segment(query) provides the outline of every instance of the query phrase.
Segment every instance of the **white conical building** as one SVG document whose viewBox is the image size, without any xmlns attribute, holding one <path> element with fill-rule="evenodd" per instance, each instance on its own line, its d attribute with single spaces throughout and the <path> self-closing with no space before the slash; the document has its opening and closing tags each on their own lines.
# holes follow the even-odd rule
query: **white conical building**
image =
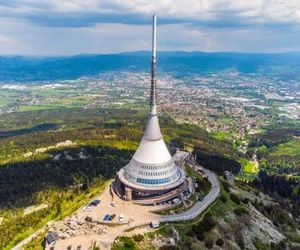
<svg viewBox="0 0 300 250">
<path fill-rule="evenodd" d="M 175 197 L 186 189 L 186 185 L 184 185 L 186 177 L 185 173 L 181 168 L 176 165 L 167 148 L 163 139 L 161 132 L 157 115 L 156 104 L 156 81 L 155 77 L 156 65 L 156 17 L 154 14 L 153 19 L 152 54 L 151 85 L 150 104 L 150 110 L 148 115 L 148 119 L 144 134 L 138 148 L 132 158 L 128 165 L 127 165 L 118 172 L 114 187 L 116 192 L 121 196 L 128 200 L 134 200 L 141 203 L 148 204 L 155 204 Z"/>
</svg>

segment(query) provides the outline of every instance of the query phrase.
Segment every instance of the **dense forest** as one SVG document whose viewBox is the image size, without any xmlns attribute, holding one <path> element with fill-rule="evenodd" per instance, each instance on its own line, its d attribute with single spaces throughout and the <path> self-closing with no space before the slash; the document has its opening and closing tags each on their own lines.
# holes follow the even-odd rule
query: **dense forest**
<svg viewBox="0 0 300 250">
<path fill-rule="evenodd" d="M 257 156 L 261 163 L 261 167 L 266 168 L 270 171 L 281 174 L 285 173 L 286 174 L 296 173 L 299 172 L 300 162 L 300 141 L 299 137 L 300 125 L 299 123 L 294 123 L 296 124 L 279 125 L 274 128 L 270 128 L 264 133 L 255 135 L 249 144 L 250 151 L 257 147 Z"/>
<path fill-rule="evenodd" d="M 276 197 L 282 203 L 286 203 L 286 209 L 290 210 L 293 214 L 300 215 L 300 177 L 292 177 L 287 175 L 279 174 L 271 174 L 264 170 L 259 171 L 259 178 L 253 181 L 253 186 L 260 189 L 274 197 Z"/>
<path fill-rule="evenodd" d="M 230 171 L 235 174 L 238 174 L 241 170 L 241 164 L 235 159 L 230 158 L 223 155 L 220 155 L 217 153 L 206 152 L 199 147 L 195 147 L 195 151 L 197 162 L 201 165 L 211 170 L 215 171 L 218 175 L 222 175 L 225 171 Z"/>
<path fill-rule="evenodd" d="M 263 188 L 269 192 L 277 192 L 278 194 L 291 199 L 295 201 L 300 201 L 300 178 L 298 177 L 292 177 L 285 175 L 272 174 L 268 174 L 267 171 L 261 170 L 259 174 L 259 180 L 256 184 L 260 184 Z"/>
<path fill-rule="evenodd" d="M 6 210 L 20 208 L 35 204 L 48 204 L 48 208 L 25 216 L 21 213 L 16 212 L 14 216 L 3 223 L 0 227 L 0 248 L 4 247 L 15 235 L 31 227 L 35 228 L 43 219 L 48 217 L 50 219 L 60 215 L 62 208 L 60 202 L 64 199 L 71 202 L 76 202 L 76 198 L 84 194 L 97 185 L 101 185 L 102 181 L 113 177 L 118 169 L 126 163 L 131 155 L 131 151 L 127 150 L 121 150 L 105 147 L 96 147 L 87 146 L 83 148 L 74 148 L 56 152 L 50 152 L 55 154 L 62 153 L 62 156 L 59 161 L 55 161 L 47 159 L 6 165 L 0 168 L 0 209 Z M 77 158 L 80 152 L 87 156 L 85 159 Z M 67 160 L 66 155 L 70 157 Z"/>
<path fill-rule="evenodd" d="M 88 146 L 81 148 L 77 148 L 67 149 L 63 151 L 49 152 L 52 154 L 62 154 L 59 161 L 46 159 L 9 164 L 0 168 L 0 208 L 30 205 L 47 201 L 43 197 L 34 195 L 40 190 L 54 187 L 62 190 L 68 187 L 73 186 L 80 185 L 82 189 L 87 189 L 94 178 L 101 177 L 105 179 L 112 178 L 120 167 L 124 166 L 129 160 L 132 152 L 128 150 L 120 150 L 103 146 L 97 147 Z M 77 158 L 81 151 L 85 155 L 84 159 Z M 68 157 L 72 157 L 71 161 L 65 157 L 64 152 Z"/>
<path fill-rule="evenodd" d="M 250 143 L 250 147 L 257 147 L 257 156 L 260 162 L 260 170 L 258 176 L 258 178 L 253 181 L 253 185 L 270 194 L 277 197 L 280 201 L 287 203 L 286 208 L 291 208 L 291 211 L 296 214 L 300 214 L 300 155 L 300 140 L 299 135 L 300 127 L 299 123 L 293 123 L 295 124 L 278 125 L 268 129 L 264 133 L 256 135 Z"/>
</svg>

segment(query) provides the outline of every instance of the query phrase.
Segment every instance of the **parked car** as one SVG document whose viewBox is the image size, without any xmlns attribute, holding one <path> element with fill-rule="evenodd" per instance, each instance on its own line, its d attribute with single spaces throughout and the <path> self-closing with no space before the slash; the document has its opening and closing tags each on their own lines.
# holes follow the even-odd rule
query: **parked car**
<svg viewBox="0 0 300 250">
<path fill-rule="evenodd" d="M 83 208 L 83 211 L 87 212 L 92 211 L 92 209 L 89 204 L 87 205 Z"/>
<path fill-rule="evenodd" d="M 173 203 L 176 204 L 180 202 L 181 201 L 177 198 L 175 198 L 174 200 L 173 198 Z"/>
<path fill-rule="evenodd" d="M 110 216 L 111 215 L 107 214 L 103 217 L 103 221 L 108 221 L 110 217 Z"/>
<path fill-rule="evenodd" d="M 97 199 L 93 200 L 91 203 L 90 201 L 90 205 L 95 206 L 99 205 L 101 201 L 102 200 Z"/>
<path fill-rule="evenodd" d="M 86 216 L 85 220 L 89 222 L 93 222 L 94 221 L 92 217 L 88 216 Z"/>
<path fill-rule="evenodd" d="M 122 212 L 119 216 L 119 222 L 124 222 L 124 214 Z"/>
<path fill-rule="evenodd" d="M 114 214 L 112 214 L 109 219 L 109 221 L 112 221 L 114 219 L 116 215 Z"/>
</svg>

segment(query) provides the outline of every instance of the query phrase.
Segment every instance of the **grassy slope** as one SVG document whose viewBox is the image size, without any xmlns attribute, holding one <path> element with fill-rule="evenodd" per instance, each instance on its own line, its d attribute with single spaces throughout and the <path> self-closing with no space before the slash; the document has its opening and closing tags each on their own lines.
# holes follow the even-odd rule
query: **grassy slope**
<svg viewBox="0 0 300 250">
<path fill-rule="evenodd" d="M 255 163 L 252 161 L 250 161 L 246 159 L 240 159 L 243 169 L 244 173 L 249 174 L 257 174 L 259 170 L 258 168 L 257 170 Z"/>
<path fill-rule="evenodd" d="M 294 139 L 287 142 L 277 145 L 271 153 L 271 155 L 275 156 L 286 155 L 295 156 L 299 156 L 300 154 L 300 139 Z"/>
<path fill-rule="evenodd" d="M 60 203 L 59 210 L 60 208 L 59 214 L 55 207 L 50 208 L 47 217 L 44 217 L 39 223 L 34 226 L 29 228 L 21 233 L 14 236 L 13 240 L 2 250 L 11 249 L 20 239 L 24 239 L 43 226 L 50 220 L 60 220 L 73 213 L 79 208 L 94 198 L 92 197 L 98 196 L 105 188 L 111 181 L 106 181 L 101 185 L 96 185 L 90 188 L 88 194 L 82 193 L 75 196 L 70 199 L 63 199 L 63 202 Z M 39 237 L 35 240 L 33 242 L 29 243 L 25 249 L 41 249 L 41 241 L 42 239 Z"/>
</svg>

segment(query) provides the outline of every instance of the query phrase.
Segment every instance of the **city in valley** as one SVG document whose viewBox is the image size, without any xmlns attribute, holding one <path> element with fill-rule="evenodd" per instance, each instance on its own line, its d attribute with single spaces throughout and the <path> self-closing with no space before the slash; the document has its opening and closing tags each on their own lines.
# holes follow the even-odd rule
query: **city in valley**
<svg viewBox="0 0 300 250">
<path fill-rule="evenodd" d="M 247 135 L 260 132 L 262 128 L 276 122 L 284 122 L 288 120 L 296 120 L 300 118 L 300 102 L 299 81 L 293 79 L 284 81 L 273 76 L 266 76 L 258 74 L 243 74 L 228 71 L 219 73 L 211 73 L 204 76 L 199 74 L 177 77 L 171 74 L 161 73 L 158 82 L 158 100 L 159 108 L 163 115 L 170 116 L 180 123 L 189 123 L 201 126 L 209 132 L 215 132 L 216 136 L 239 141 L 247 140 Z M 34 110 L 40 110 L 61 107 L 71 108 L 92 109 L 100 107 L 138 109 L 145 110 L 148 102 L 148 95 L 149 74 L 145 72 L 117 72 L 102 73 L 95 77 L 84 77 L 73 80 L 21 83 L 17 85 L 5 84 L 0 87 L 1 104 L 0 109 L 1 114 Z"/>
</svg>

